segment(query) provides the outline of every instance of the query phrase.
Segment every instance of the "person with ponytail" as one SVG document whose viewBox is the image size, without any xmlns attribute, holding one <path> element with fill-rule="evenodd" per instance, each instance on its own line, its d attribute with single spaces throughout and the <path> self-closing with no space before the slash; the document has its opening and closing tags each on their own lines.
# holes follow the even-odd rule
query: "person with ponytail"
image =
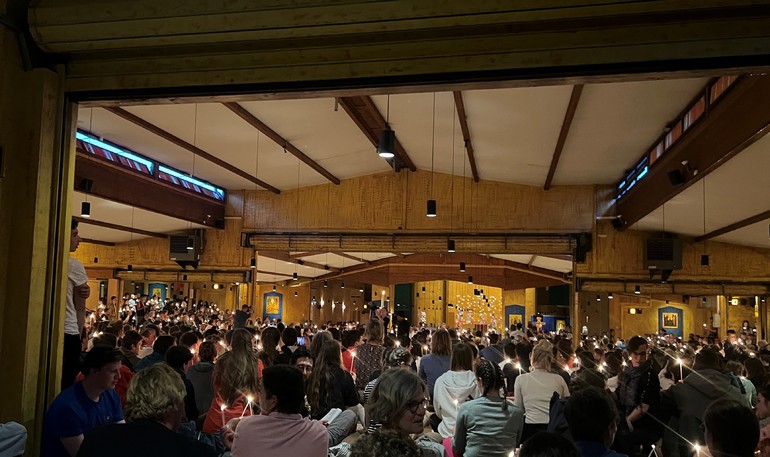
<svg viewBox="0 0 770 457">
<path fill-rule="evenodd" d="M 524 411 L 510 403 L 503 394 L 505 384 L 502 371 L 497 364 L 482 358 L 477 365 L 475 371 L 478 383 L 482 391 L 482 396 L 464 403 L 460 406 L 455 427 L 455 433 L 451 443 L 454 457 L 470 457 L 500 455 L 508 455 L 510 451 L 517 448 L 521 440 L 524 423 Z"/>
<path fill-rule="evenodd" d="M 524 410 L 526 417 L 523 434 L 522 443 L 537 432 L 546 430 L 550 419 L 549 414 L 551 399 L 555 393 L 562 397 L 566 397 L 570 395 L 567 385 L 562 377 L 551 371 L 554 358 L 552 345 L 548 340 L 542 339 L 535 345 L 530 356 L 532 367 L 531 371 L 516 378 L 514 388 L 514 404 Z"/>
</svg>

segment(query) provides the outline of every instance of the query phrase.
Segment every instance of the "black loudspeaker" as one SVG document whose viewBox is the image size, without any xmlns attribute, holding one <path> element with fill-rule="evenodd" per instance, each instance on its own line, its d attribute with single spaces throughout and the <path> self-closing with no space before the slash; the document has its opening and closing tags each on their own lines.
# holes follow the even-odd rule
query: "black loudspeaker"
<svg viewBox="0 0 770 457">
<path fill-rule="evenodd" d="M 225 227 L 225 221 L 220 219 L 216 220 L 215 219 L 214 226 L 217 229 L 224 229 Z"/>
<path fill-rule="evenodd" d="M 579 234 L 577 238 L 576 257 L 576 263 L 585 263 L 586 259 L 586 254 L 591 251 L 592 247 L 592 237 L 590 233 L 584 233 Z"/>
<path fill-rule="evenodd" d="M 685 183 L 686 179 L 684 175 L 681 170 L 676 169 L 668 172 L 667 175 L 670 182 L 672 186 L 677 187 Z"/>
<path fill-rule="evenodd" d="M 709 266 L 710 260 L 709 255 L 705 254 L 703 255 L 701 255 L 701 266 Z"/>
</svg>

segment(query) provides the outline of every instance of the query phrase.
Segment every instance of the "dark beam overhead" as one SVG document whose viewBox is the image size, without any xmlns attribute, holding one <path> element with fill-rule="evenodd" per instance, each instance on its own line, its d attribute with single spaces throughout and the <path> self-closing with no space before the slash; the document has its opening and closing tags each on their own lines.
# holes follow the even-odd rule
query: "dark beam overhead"
<svg viewBox="0 0 770 457">
<path fill-rule="evenodd" d="M 479 176 L 476 163 L 474 150 L 471 139 L 467 119 L 467 117 L 461 91 L 453 91 L 454 99 L 463 136 L 465 149 L 466 149 L 473 177 L 474 182 L 479 182 Z"/>
<path fill-rule="evenodd" d="M 190 222 L 220 229 L 224 227 L 225 204 L 202 195 L 196 195 L 151 177 L 136 173 L 85 153 L 78 151 L 76 155 L 75 176 L 75 190 L 81 190 L 77 185 L 87 179 L 93 183 L 88 194 Z"/>
<path fill-rule="evenodd" d="M 583 84 L 574 85 L 557 142 L 554 152 L 549 170 L 544 186 L 544 190 L 549 190 L 562 152 L 568 136 L 571 126 L 583 89 Z"/>
<path fill-rule="evenodd" d="M 617 203 L 618 223 L 616 227 L 621 230 L 629 227 L 722 165 L 766 134 L 770 128 L 770 103 L 759 103 L 758 100 L 770 100 L 770 76 L 745 76 L 736 81 L 731 88 L 719 98 L 717 103 L 696 123 L 664 154 L 651 166 L 644 179 L 636 183 Z M 683 182 L 670 179 L 673 174 L 684 177 Z"/>
<path fill-rule="evenodd" d="M 209 153 L 164 130 L 145 120 L 129 112 L 122 108 L 114 106 L 105 106 L 104 109 L 180 147 L 233 173 L 249 181 L 275 193 L 280 195 L 280 190 L 273 186 Z"/>
<path fill-rule="evenodd" d="M 533 265 L 535 260 L 536 260 L 538 256 L 536 255 L 532 255 L 529 262 L 528 261 L 527 268 L 532 268 Z"/>
<path fill-rule="evenodd" d="M 695 238 L 695 242 L 702 242 L 745 227 L 765 220 L 770 219 L 770 211 L 766 211 L 750 217 L 726 226 Z"/>
<path fill-rule="evenodd" d="M 372 100 L 369 96 L 353 96 L 351 97 L 341 97 L 337 99 L 339 103 L 364 134 L 368 138 L 375 148 L 379 145 L 380 138 L 380 134 L 386 125 L 386 120 L 378 110 Z M 398 140 L 398 134 L 396 131 L 395 148 L 395 158 L 389 161 L 393 166 L 395 171 L 398 171 L 402 168 L 407 168 L 411 171 L 416 171 L 416 167 L 401 144 Z"/>
<path fill-rule="evenodd" d="M 343 252 L 333 252 L 333 254 L 346 258 L 350 260 L 367 264 L 370 264 L 371 262 L 365 259 L 353 256 Z"/>
<path fill-rule="evenodd" d="M 235 102 L 224 102 L 223 105 L 229 109 L 253 127 L 258 130 L 280 146 L 317 172 L 336 185 L 340 185 L 340 180 L 312 159 L 305 154 L 299 149 L 265 124 L 241 105 Z"/>
<path fill-rule="evenodd" d="M 334 272 L 340 272 L 341 270 L 337 268 L 326 265 L 324 265 L 309 261 L 305 261 L 301 259 L 295 258 L 285 252 L 275 251 L 258 251 L 258 256 L 299 265 L 302 265 L 318 269 L 331 271 Z"/>
<path fill-rule="evenodd" d="M 111 229 L 127 232 L 129 232 L 147 236 L 161 238 L 169 238 L 166 234 L 144 230 L 134 227 L 129 227 L 93 219 L 74 216 L 73 218 L 81 224 L 90 225 Z"/>
</svg>

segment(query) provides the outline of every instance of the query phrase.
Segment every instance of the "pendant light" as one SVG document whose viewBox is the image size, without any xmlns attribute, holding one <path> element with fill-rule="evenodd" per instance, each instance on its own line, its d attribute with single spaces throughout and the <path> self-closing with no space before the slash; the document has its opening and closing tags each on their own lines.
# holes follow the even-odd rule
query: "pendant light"
<svg viewBox="0 0 770 457">
<path fill-rule="evenodd" d="M 466 272 L 466 266 L 465 262 L 460 262 L 459 269 L 460 267 L 460 272 Z"/>
<path fill-rule="evenodd" d="M 456 252 L 455 246 L 455 242 L 453 239 L 449 239 L 447 245 L 447 249 L 449 253 L 453 253 Z"/>
<path fill-rule="evenodd" d="M 638 286 L 637 284 L 635 287 L 634 293 L 638 295 L 641 293 L 640 288 L 639 284 Z"/>
<path fill-rule="evenodd" d="M 471 275 L 469 275 L 467 281 L 468 284 L 473 284 L 473 276 Z"/>
<path fill-rule="evenodd" d="M 324 280 L 323 283 L 323 287 L 326 288 L 328 287 L 328 280 Z"/>
<path fill-rule="evenodd" d="M 295 271 L 292 276 L 293 280 L 296 281 L 298 280 L 298 273 Z"/>
<path fill-rule="evenodd" d="M 87 200 L 87 193 L 86 196 L 86 201 L 81 202 L 81 217 L 88 218 L 90 218 L 91 213 L 90 208 L 91 210 L 91 206 L 90 204 Z"/>
<path fill-rule="evenodd" d="M 390 94 L 387 95 L 386 110 L 386 119 L 385 126 L 380 135 L 380 142 L 377 149 L 378 154 L 381 158 L 390 159 L 395 158 L 395 132 L 390 128 L 389 121 L 389 102 Z"/>
<path fill-rule="evenodd" d="M 431 161 L 431 173 L 430 194 L 431 198 L 427 201 L 427 205 L 426 216 L 431 218 L 437 216 L 437 207 L 436 200 L 433 198 L 434 170 L 435 142 L 435 125 L 436 103 L 436 95 L 434 91 L 433 96 L 433 106 L 432 129 Z"/>
<path fill-rule="evenodd" d="M 257 263 L 256 254 L 254 258 L 253 256 L 250 263 L 250 269 L 256 269 L 257 265 Z"/>
</svg>

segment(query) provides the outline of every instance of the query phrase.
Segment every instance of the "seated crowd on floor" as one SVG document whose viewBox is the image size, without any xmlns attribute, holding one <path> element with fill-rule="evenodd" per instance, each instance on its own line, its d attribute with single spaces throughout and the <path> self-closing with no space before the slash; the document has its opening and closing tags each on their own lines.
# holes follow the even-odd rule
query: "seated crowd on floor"
<svg viewBox="0 0 770 457">
<path fill-rule="evenodd" d="M 288 324 L 252 319 L 247 305 L 233 314 L 205 304 L 193 307 L 140 297 L 147 304 L 139 322 L 130 296 L 111 313 L 89 316 L 78 375 L 61 381 L 66 387 L 48 408 L 43 427 L 43 457 L 108 456 L 384 456 L 459 456 L 690 457 L 706 451 L 715 457 L 748 457 L 770 445 L 770 385 L 768 381 L 769 346 L 745 334 L 739 343 L 732 332 L 723 345 L 713 335 L 685 340 L 661 334 L 615 339 L 613 334 L 601 336 L 571 335 L 569 328 L 551 334 L 538 327 L 477 331 L 409 324 L 404 316 L 373 312 L 367 323 Z"/>
</svg>

